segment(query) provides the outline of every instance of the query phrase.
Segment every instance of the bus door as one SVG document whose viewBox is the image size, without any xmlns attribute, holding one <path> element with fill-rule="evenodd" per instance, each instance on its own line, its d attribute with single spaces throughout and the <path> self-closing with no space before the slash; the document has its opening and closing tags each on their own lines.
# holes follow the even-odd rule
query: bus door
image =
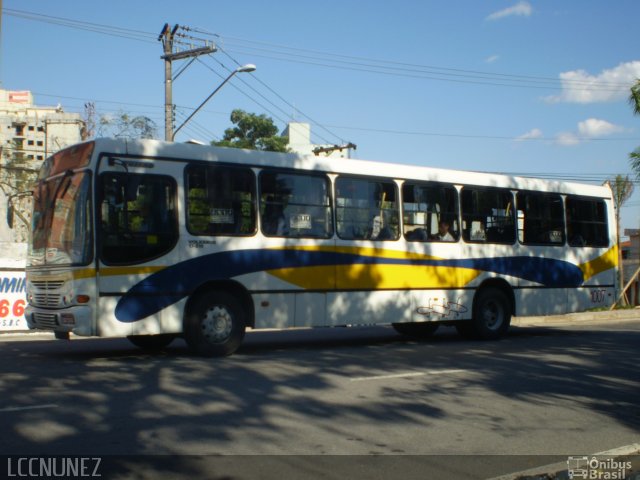
<svg viewBox="0 0 640 480">
<path fill-rule="evenodd" d="M 399 296 L 397 290 L 402 288 L 398 282 L 397 258 L 399 253 L 395 252 L 400 234 L 398 207 L 398 189 L 395 181 L 344 175 L 340 175 L 335 179 L 336 219 L 336 291 L 330 295 L 328 303 L 328 320 L 330 324 L 363 323 L 363 316 L 371 323 L 384 322 L 391 318 L 403 318 L 410 310 L 409 296 Z"/>
<path fill-rule="evenodd" d="M 104 336 L 164 333 L 181 330 L 180 315 L 158 306 L 154 307 L 154 302 L 160 302 L 163 296 L 176 295 L 172 290 L 180 283 L 177 278 L 174 286 L 149 285 L 145 290 L 138 286 L 147 277 L 180 260 L 175 248 L 178 242 L 177 189 L 176 179 L 182 178 L 182 163 L 157 160 L 103 157 L 96 180 L 97 215 L 97 235 L 99 307 L 98 326 L 99 334 Z M 124 295 L 128 295 L 127 302 L 118 304 Z"/>
<path fill-rule="evenodd" d="M 256 324 L 269 327 L 318 326 L 326 325 L 326 294 L 335 290 L 334 235 L 331 202 L 331 184 L 328 175 L 312 171 L 290 171 L 264 168 L 259 175 L 259 196 L 260 228 L 265 249 L 263 256 L 268 273 L 263 289 L 269 292 L 253 295 L 256 306 Z"/>
</svg>

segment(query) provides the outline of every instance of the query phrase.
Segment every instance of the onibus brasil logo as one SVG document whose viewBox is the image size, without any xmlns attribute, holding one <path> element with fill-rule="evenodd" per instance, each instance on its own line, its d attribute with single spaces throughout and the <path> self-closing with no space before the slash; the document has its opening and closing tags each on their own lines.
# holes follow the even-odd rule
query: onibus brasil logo
<svg viewBox="0 0 640 480">
<path fill-rule="evenodd" d="M 600 459 L 596 457 L 582 456 L 569 456 L 567 461 L 568 471 L 568 475 L 570 479 L 607 480 L 624 480 L 628 472 L 632 469 L 631 461 L 620 461 L 614 458 Z"/>
</svg>

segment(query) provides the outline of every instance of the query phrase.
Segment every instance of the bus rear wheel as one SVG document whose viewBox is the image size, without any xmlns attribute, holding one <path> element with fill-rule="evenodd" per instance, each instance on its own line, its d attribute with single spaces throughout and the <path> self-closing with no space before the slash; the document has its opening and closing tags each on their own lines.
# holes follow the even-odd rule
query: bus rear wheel
<svg viewBox="0 0 640 480">
<path fill-rule="evenodd" d="M 228 356 L 237 350 L 244 338 L 246 325 L 246 313 L 237 297 L 225 291 L 212 291 L 200 295 L 194 299 L 186 314 L 184 325 L 185 340 L 192 351 L 201 356 L 212 357 Z"/>
<path fill-rule="evenodd" d="M 439 326 L 439 324 L 435 322 L 422 322 L 418 323 L 396 323 L 392 324 L 393 328 L 399 333 L 406 336 L 421 339 L 429 338 L 435 333 Z"/>
</svg>

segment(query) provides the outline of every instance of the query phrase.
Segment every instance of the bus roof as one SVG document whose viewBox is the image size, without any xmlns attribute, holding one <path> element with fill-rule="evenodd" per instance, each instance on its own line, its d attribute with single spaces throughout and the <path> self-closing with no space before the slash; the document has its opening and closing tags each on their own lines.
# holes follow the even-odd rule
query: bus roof
<svg viewBox="0 0 640 480">
<path fill-rule="evenodd" d="M 325 157 L 292 153 L 280 153 L 219 147 L 189 143 L 180 143 L 143 139 L 120 139 L 100 138 L 95 140 L 95 153 L 106 152 L 118 155 L 132 155 L 141 157 L 234 163 L 259 167 L 267 166 L 349 174 L 365 175 L 371 177 L 378 177 L 432 181 L 464 185 L 492 186 L 525 190 L 540 191 L 610 198 L 612 194 L 609 186 L 605 186 L 492 173 L 438 168 L 415 165 L 364 160 Z"/>
</svg>

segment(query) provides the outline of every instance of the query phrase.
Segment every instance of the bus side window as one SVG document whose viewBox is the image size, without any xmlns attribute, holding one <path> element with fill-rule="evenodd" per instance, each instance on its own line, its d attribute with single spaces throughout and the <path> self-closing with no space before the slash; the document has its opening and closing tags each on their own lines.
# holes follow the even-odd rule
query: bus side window
<svg viewBox="0 0 640 480">
<path fill-rule="evenodd" d="M 331 213 L 330 182 L 327 175 L 307 172 L 293 173 L 269 169 L 265 169 L 259 175 L 260 195 L 261 228 L 263 235 L 290 238 L 330 238 L 333 234 L 333 227 Z"/>
<path fill-rule="evenodd" d="M 357 177 L 341 176 L 336 179 L 336 208 L 337 230 L 338 236 L 343 239 L 385 241 L 399 239 L 399 220 L 396 184 L 390 180 L 368 179 Z"/>
<path fill-rule="evenodd" d="M 403 196 L 402 201 L 405 238 L 410 241 L 442 241 L 453 242 L 458 240 L 460 236 L 458 216 L 458 193 L 454 186 L 450 185 L 432 182 L 424 183 L 416 183 L 406 182 L 402 188 Z M 444 235 L 443 231 L 449 233 Z"/>
<path fill-rule="evenodd" d="M 501 188 L 465 187 L 462 190 L 462 213 L 463 223 L 466 227 L 463 231 L 464 240 L 468 242 L 482 242 L 512 244 L 516 240 L 513 200 L 513 195 L 510 190 Z"/>
<path fill-rule="evenodd" d="M 566 199 L 567 234 L 569 245 L 579 247 L 583 246 L 592 247 L 606 247 L 609 243 L 609 234 L 607 226 L 606 204 L 603 200 L 597 199 L 582 198 L 570 195 Z"/>
<path fill-rule="evenodd" d="M 193 164 L 186 167 L 187 215 L 186 223 L 188 231 L 194 235 L 229 236 L 246 236 L 253 235 L 256 230 L 256 209 L 255 176 L 251 168 L 220 165 L 206 166 Z"/>
<path fill-rule="evenodd" d="M 558 194 L 537 192 L 518 192 L 516 196 L 518 216 L 518 239 L 522 244 L 543 245 L 564 245 L 564 213 L 562 197 Z"/>
</svg>

